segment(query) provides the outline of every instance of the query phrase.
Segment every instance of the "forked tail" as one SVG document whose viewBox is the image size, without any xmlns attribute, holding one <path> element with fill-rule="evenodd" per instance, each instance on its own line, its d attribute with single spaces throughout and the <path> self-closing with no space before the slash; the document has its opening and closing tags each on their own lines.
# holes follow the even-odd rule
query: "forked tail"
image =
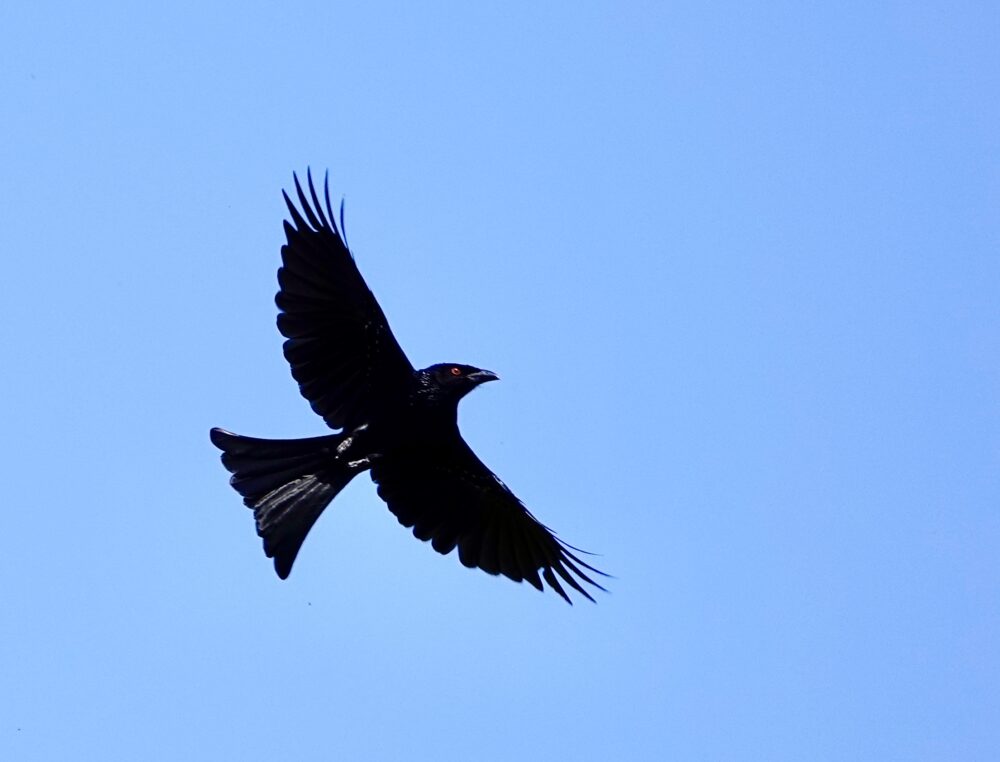
<svg viewBox="0 0 1000 762">
<path fill-rule="evenodd" d="M 210 433 L 212 443 L 222 451 L 222 463 L 232 474 L 230 484 L 244 497 L 244 503 L 253 510 L 259 536 L 263 538 L 265 555 L 274 559 L 275 570 L 281 579 L 287 578 L 304 539 L 323 510 L 359 471 L 337 458 L 337 447 L 344 438 L 343 434 L 292 440 L 270 440 L 237 435 L 214 427 Z"/>
</svg>

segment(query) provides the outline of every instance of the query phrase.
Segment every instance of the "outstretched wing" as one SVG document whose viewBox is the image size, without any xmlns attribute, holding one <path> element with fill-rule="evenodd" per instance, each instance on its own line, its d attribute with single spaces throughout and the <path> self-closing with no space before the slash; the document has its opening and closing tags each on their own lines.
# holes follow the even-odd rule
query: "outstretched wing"
<svg viewBox="0 0 1000 762">
<path fill-rule="evenodd" d="M 295 175 L 295 186 L 301 213 L 283 191 L 292 221 L 283 223 L 288 243 L 281 250 L 283 265 L 278 272 L 280 290 L 275 298 L 280 311 L 276 324 L 285 338 L 284 353 L 302 394 L 331 428 L 353 428 L 367 421 L 371 410 L 402 399 L 414 383 L 412 366 L 394 337 L 383 312 L 360 273 L 336 223 L 330 202 L 328 182 L 324 182 L 325 211 L 314 187 L 310 171 L 307 175 L 310 202 Z"/>
<path fill-rule="evenodd" d="M 437 552 L 448 555 L 457 546 L 461 563 L 470 568 L 478 567 L 492 575 L 502 574 L 515 581 L 526 581 L 539 590 L 543 590 L 542 580 L 568 602 L 572 603 L 562 583 L 593 601 L 581 582 L 605 590 L 587 574 L 606 575 L 574 555 L 573 548 L 559 539 L 530 513 L 516 496 L 478 458 L 460 436 L 448 449 L 430 448 L 401 457 L 388 457 L 378 460 L 372 470 L 372 478 L 378 485 L 378 493 L 401 524 L 411 529 L 418 539 L 431 542 Z"/>
</svg>

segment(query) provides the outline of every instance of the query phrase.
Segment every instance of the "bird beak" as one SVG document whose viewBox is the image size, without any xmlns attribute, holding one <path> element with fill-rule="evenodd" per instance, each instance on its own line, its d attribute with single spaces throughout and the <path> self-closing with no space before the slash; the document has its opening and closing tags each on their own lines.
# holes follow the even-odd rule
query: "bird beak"
<svg viewBox="0 0 1000 762">
<path fill-rule="evenodd" d="M 477 385 L 491 381 L 499 380 L 499 376 L 491 371 L 485 370 L 480 370 L 468 375 L 467 378 L 472 381 Z"/>
</svg>

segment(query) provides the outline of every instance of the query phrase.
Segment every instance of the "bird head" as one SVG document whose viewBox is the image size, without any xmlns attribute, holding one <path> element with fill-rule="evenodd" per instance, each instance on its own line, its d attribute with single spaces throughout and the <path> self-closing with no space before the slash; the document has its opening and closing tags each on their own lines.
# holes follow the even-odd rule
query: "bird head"
<svg viewBox="0 0 1000 762">
<path fill-rule="evenodd" d="M 440 396 L 456 400 L 460 399 L 481 384 L 500 379 L 495 373 L 468 365 L 453 363 L 438 363 L 419 372 L 427 385 L 436 392 L 435 396 Z"/>
</svg>

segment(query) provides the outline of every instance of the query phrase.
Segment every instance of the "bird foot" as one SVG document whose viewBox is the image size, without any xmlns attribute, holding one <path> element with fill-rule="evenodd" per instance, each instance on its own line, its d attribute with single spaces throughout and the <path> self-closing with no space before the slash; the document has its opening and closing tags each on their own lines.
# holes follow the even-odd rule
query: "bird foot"
<svg viewBox="0 0 1000 762">
<path fill-rule="evenodd" d="M 347 464 L 349 468 L 354 469 L 363 470 L 372 467 L 376 461 L 382 457 L 382 455 L 378 453 L 372 453 L 360 459 L 349 461 Z"/>
</svg>

